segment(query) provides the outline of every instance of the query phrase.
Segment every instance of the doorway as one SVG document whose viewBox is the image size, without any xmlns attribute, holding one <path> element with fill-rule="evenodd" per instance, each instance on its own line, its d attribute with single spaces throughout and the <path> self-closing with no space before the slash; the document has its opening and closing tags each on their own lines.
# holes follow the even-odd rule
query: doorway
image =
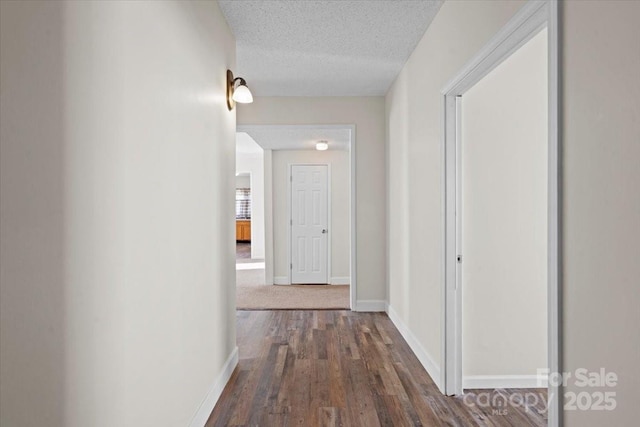
<svg viewBox="0 0 640 427">
<path fill-rule="evenodd" d="M 346 309 L 354 307 L 357 287 L 356 277 L 355 170 L 355 127 L 351 125 L 244 125 L 237 128 L 238 132 L 250 136 L 264 151 L 264 169 L 265 254 L 264 259 L 265 279 L 261 286 L 238 288 L 236 302 L 239 309 L 268 308 L 307 309 Z M 320 221 L 313 225 L 306 224 L 306 235 L 296 235 L 296 242 L 292 242 L 292 200 L 291 189 L 293 182 L 291 171 L 293 166 L 321 166 L 325 171 L 314 171 L 325 184 L 322 188 L 310 188 L 304 191 L 304 211 L 298 211 L 297 215 L 304 214 L 304 220 Z M 318 142 L 325 142 L 324 150 L 318 148 Z M 318 218 L 313 218 L 315 207 L 325 206 L 315 212 Z M 292 243 L 301 243 L 292 251 Z M 319 201 L 326 199 L 326 203 L 318 205 Z M 244 298 L 255 294 L 261 297 Z M 299 199 L 294 205 L 301 207 Z"/>
<path fill-rule="evenodd" d="M 560 209 L 559 198 L 558 69 L 558 7 L 556 3 L 531 1 L 525 5 L 489 43 L 442 89 L 443 128 L 443 165 L 444 273 L 442 339 L 442 359 L 444 363 L 440 378 L 446 395 L 461 395 L 470 384 L 464 384 L 463 353 L 463 337 L 464 317 L 463 288 L 466 284 L 463 267 L 467 261 L 463 251 L 466 246 L 464 238 L 469 235 L 465 228 L 464 209 L 465 193 L 463 176 L 464 146 L 463 106 L 465 95 L 479 82 L 523 46 L 540 34 L 542 30 L 547 29 L 547 85 L 542 90 L 547 93 L 546 143 L 546 234 L 540 237 L 546 241 L 546 276 L 544 280 L 546 287 L 546 306 L 547 340 L 546 359 L 547 371 L 530 379 L 540 387 L 545 383 L 546 373 L 561 373 L 560 362 L 559 296 L 560 284 L 558 247 Z M 546 404 L 548 425 L 553 426 L 559 425 L 562 404 L 560 390 L 556 384 L 549 384 Z M 514 249 L 501 244 L 500 249 L 504 253 Z M 499 156 L 492 159 L 493 164 L 499 164 L 501 160 Z M 510 387 L 507 377 L 501 387 Z M 504 202 L 499 191 L 496 195 L 500 202 Z M 504 263 L 502 267 L 509 269 L 509 263 Z M 502 301 L 497 307 L 511 301 Z"/>
<path fill-rule="evenodd" d="M 236 172 L 235 208 L 236 216 L 236 262 L 250 262 L 252 257 L 251 238 L 251 215 L 252 211 L 251 196 L 251 172 Z"/>
<path fill-rule="evenodd" d="M 543 29 L 462 95 L 459 99 L 459 199 L 457 221 L 459 244 L 458 282 L 462 297 L 462 389 L 544 388 L 542 376 L 538 382 L 537 374 L 547 368 L 546 264 L 547 260 L 547 92 L 547 32 Z M 544 400 L 544 391 L 530 390 Z"/>
<path fill-rule="evenodd" d="M 256 283 L 264 283 L 265 278 L 264 269 L 265 264 L 264 259 L 265 255 L 264 220 L 265 215 L 264 198 L 264 150 L 246 134 L 236 133 L 236 142 L 235 212 L 236 260 L 236 288 Z"/>
</svg>

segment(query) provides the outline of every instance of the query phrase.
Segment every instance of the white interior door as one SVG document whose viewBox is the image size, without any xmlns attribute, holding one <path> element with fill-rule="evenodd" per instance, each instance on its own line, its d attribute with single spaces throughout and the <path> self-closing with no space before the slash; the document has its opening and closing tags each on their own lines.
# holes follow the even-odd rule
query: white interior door
<svg viewBox="0 0 640 427">
<path fill-rule="evenodd" d="M 328 284 L 328 169 L 327 165 L 292 165 L 291 170 L 291 284 Z"/>
</svg>

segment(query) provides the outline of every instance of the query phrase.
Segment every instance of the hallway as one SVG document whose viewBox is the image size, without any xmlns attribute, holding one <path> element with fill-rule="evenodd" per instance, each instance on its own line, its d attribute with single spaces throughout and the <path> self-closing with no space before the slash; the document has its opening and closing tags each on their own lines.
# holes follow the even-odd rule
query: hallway
<svg viewBox="0 0 640 427">
<path fill-rule="evenodd" d="M 389 0 L 293 1 L 289 0 L 37 1 L 0 0 L 0 426 L 45 427 L 362 426 L 507 426 L 592 427 L 637 425 L 640 389 L 640 295 L 640 166 L 640 0 Z M 528 85 L 520 72 L 501 73 L 527 44 L 546 44 L 546 66 L 521 66 L 540 77 Z M 534 187 L 524 185 L 534 158 L 546 165 Z M 524 118 L 543 122 L 547 131 L 525 132 Z M 534 106 L 521 95 L 529 91 L 547 95 Z M 520 219 L 536 211 L 542 220 L 533 227 Z M 527 267 L 533 245 L 547 248 L 535 252 L 536 270 Z M 499 89 L 475 86 L 492 77 Z M 511 152 L 526 141 L 531 151 Z"/>
<path fill-rule="evenodd" d="M 471 390 L 467 398 L 443 396 L 387 316 L 381 313 L 360 313 L 347 311 L 241 311 L 237 313 L 237 334 L 240 357 L 238 365 L 206 425 L 211 426 L 243 425 L 366 426 L 445 425 L 462 426 L 481 425 L 502 426 L 547 425 L 544 410 L 546 390 Z M 469 397 L 483 393 L 493 399 L 493 406 L 483 406 L 480 401 Z M 528 405 L 499 406 L 508 399 L 518 403 L 520 395 L 526 397 Z"/>
</svg>

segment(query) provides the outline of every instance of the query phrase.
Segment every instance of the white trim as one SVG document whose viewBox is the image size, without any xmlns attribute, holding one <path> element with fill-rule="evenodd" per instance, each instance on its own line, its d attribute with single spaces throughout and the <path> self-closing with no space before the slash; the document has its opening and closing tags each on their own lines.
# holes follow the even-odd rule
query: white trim
<svg viewBox="0 0 640 427">
<path fill-rule="evenodd" d="M 346 276 L 344 277 L 331 277 L 330 280 L 330 284 L 333 285 L 349 285 L 350 283 L 350 277 Z"/>
<path fill-rule="evenodd" d="M 388 303 L 384 300 L 358 300 L 355 305 L 356 309 L 353 311 L 364 312 L 384 312 Z"/>
<path fill-rule="evenodd" d="M 475 376 L 465 376 L 463 379 L 463 385 L 464 389 L 494 389 L 517 388 L 546 388 L 548 385 L 548 378 L 535 375 L 477 375 Z"/>
<path fill-rule="evenodd" d="M 350 142 L 349 146 L 350 162 L 350 185 L 351 189 L 350 200 L 350 282 L 350 306 L 352 310 L 357 311 L 357 292 L 358 288 L 357 283 L 357 166 L 357 137 L 356 126 L 352 124 L 329 125 L 325 124 L 313 124 L 311 125 L 238 125 L 236 131 L 249 133 L 253 130 L 270 129 L 280 130 L 321 129 L 345 129 L 350 131 Z M 265 262 L 271 262 L 271 270 L 267 266 L 265 270 L 275 272 L 273 264 L 273 257 L 269 258 L 265 253 Z M 287 283 L 278 283 L 279 277 L 273 277 L 273 284 L 289 284 Z M 266 246 L 264 250 L 269 250 Z M 265 223 L 265 232 L 267 227 Z M 290 241 L 289 235 L 287 240 Z"/>
<path fill-rule="evenodd" d="M 288 277 L 286 276 L 274 276 L 273 283 L 275 285 L 290 285 L 290 281 Z"/>
<path fill-rule="evenodd" d="M 225 387 L 234 371 L 238 363 L 238 347 L 235 347 L 224 364 L 222 370 L 214 382 L 209 391 L 199 406 L 189 425 L 191 427 L 204 427 Z"/>
<path fill-rule="evenodd" d="M 263 164 L 264 176 L 264 225 L 265 237 L 264 235 L 265 251 L 264 255 L 265 263 L 265 285 L 274 285 L 274 251 L 273 228 L 273 172 L 272 167 L 273 163 L 272 158 L 273 152 L 269 149 L 265 149 L 263 154 L 264 166 Z"/>
<path fill-rule="evenodd" d="M 288 163 L 287 168 L 287 200 L 286 198 L 287 206 L 287 222 L 290 223 L 286 226 L 287 232 L 287 243 L 286 247 L 287 251 L 287 264 L 289 264 L 289 268 L 287 268 L 287 278 L 285 284 L 289 285 L 292 284 L 292 250 L 291 246 L 292 238 L 291 231 L 292 227 L 291 223 L 292 219 L 292 206 L 291 202 L 292 194 L 292 165 Z M 276 284 L 276 279 L 274 276 L 274 284 Z M 275 253 L 274 256 L 275 259 Z"/>
<path fill-rule="evenodd" d="M 327 284 L 331 284 L 332 264 L 332 235 L 333 233 L 332 220 L 332 170 L 331 163 L 326 164 L 327 168 L 327 228 L 328 232 L 327 239 Z"/>
<path fill-rule="evenodd" d="M 442 386 L 440 368 L 427 351 L 422 346 L 418 340 L 393 308 L 387 304 L 386 311 L 390 319 L 403 337 L 420 362 L 440 391 L 444 393 L 444 390 Z"/>
<path fill-rule="evenodd" d="M 356 129 L 356 125 L 351 125 L 347 127 L 350 131 L 350 184 L 351 188 L 350 201 L 350 263 L 350 306 L 352 310 L 356 308 L 357 294 L 357 185 L 356 150 L 357 146 Z"/>
<path fill-rule="evenodd" d="M 548 17 L 548 1 L 530 0 L 521 8 L 501 30 L 496 33 L 488 43 L 473 57 L 462 68 L 441 90 L 441 94 L 452 95 L 461 95 L 472 87 L 513 53 L 525 44 L 547 25 Z"/>
<path fill-rule="evenodd" d="M 251 216 L 254 220 L 250 230 L 250 242 L 254 242 L 250 246 L 251 255 L 251 259 L 263 258 L 258 256 L 255 242 L 257 241 L 257 235 L 258 233 L 256 225 L 255 217 L 251 211 Z M 252 210 L 256 204 L 256 178 L 250 170 L 248 173 L 249 174 L 250 188 L 250 206 Z M 263 198 L 264 196 L 264 184 L 263 186 Z M 263 213 L 263 221 L 264 219 L 264 211 Z"/>
<path fill-rule="evenodd" d="M 560 75 L 562 71 L 560 63 L 560 32 L 562 31 L 559 20 L 559 2 L 549 0 L 548 7 L 548 83 L 549 87 L 548 102 L 548 171 L 548 262 L 547 266 L 548 282 L 548 319 L 547 323 L 548 331 L 548 367 L 550 373 L 562 373 L 562 345 L 563 341 L 562 332 L 562 256 L 560 251 L 562 231 L 562 195 L 561 191 L 562 185 L 562 153 L 560 98 Z M 548 427 L 560 427 L 563 422 L 563 394 L 562 385 L 549 384 L 548 391 L 550 398 L 548 405 Z"/>
<path fill-rule="evenodd" d="M 451 265 L 447 262 L 448 258 L 449 244 L 448 237 L 450 233 L 449 227 L 451 226 L 450 221 L 447 221 L 447 215 L 451 208 L 450 204 L 452 201 L 451 197 L 447 197 L 448 179 L 450 179 L 451 172 L 447 162 L 452 157 L 447 153 L 446 134 L 447 136 L 446 121 L 447 114 L 446 110 L 448 105 L 446 96 L 441 97 L 440 117 L 441 121 L 440 128 L 441 144 L 440 148 L 441 172 L 441 222 L 443 226 L 441 228 L 441 260 L 441 282 L 444 289 L 440 293 L 440 304 L 441 310 L 440 317 L 442 345 L 440 351 L 440 360 L 443 365 L 440 374 L 440 389 L 443 394 L 452 394 L 456 387 L 452 384 L 453 390 L 447 390 L 447 380 L 446 376 L 447 368 L 446 362 L 448 354 L 446 350 L 452 348 L 447 342 L 450 338 L 445 332 L 451 327 L 448 323 L 452 317 L 448 315 L 450 299 L 447 295 L 448 289 L 448 279 L 453 272 L 447 270 Z"/>
<path fill-rule="evenodd" d="M 260 124 L 245 124 L 241 125 L 237 125 L 237 132 L 242 132 L 251 133 L 252 131 L 265 130 L 310 130 L 350 130 L 355 125 L 345 124 L 308 124 L 300 125 L 282 124 L 278 125 Z"/>
<path fill-rule="evenodd" d="M 442 380 L 446 394 L 461 394 L 463 390 L 462 378 L 461 335 L 461 292 L 456 282 L 456 197 L 456 135 L 456 97 L 461 95 L 545 27 L 548 31 L 548 133 L 548 305 L 548 364 L 551 373 L 561 372 L 561 262 L 560 258 L 561 214 L 561 155 L 559 93 L 559 34 L 560 30 L 558 2 L 553 0 L 537 1 L 530 0 L 513 17 L 452 79 L 442 90 L 442 115 L 441 119 L 442 141 L 441 154 L 444 167 L 442 173 L 443 201 L 443 280 L 442 305 L 443 309 L 442 326 L 442 337 L 443 359 Z M 550 395 L 548 422 L 550 427 L 559 427 L 562 422 L 562 391 L 559 387 L 549 386 Z"/>
</svg>

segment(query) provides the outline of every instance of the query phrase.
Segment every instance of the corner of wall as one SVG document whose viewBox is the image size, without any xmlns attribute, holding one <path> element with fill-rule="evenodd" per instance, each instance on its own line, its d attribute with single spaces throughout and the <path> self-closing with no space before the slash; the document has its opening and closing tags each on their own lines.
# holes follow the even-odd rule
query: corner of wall
<svg viewBox="0 0 640 427">
<path fill-rule="evenodd" d="M 440 380 L 441 378 L 440 366 L 436 363 L 430 354 L 422 346 L 418 340 L 391 305 L 387 304 L 386 307 L 386 311 L 390 319 L 396 327 L 429 375 L 440 391 L 444 394 L 445 392 Z"/>
<path fill-rule="evenodd" d="M 220 373 L 213 383 L 209 391 L 203 400 L 191 421 L 189 425 L 191 427 L 204 427 L 224 389 L 231 377 L 238 363 L 238 347 L 235 347 L 223 366 L 223 367 Z"/>
</svg>

